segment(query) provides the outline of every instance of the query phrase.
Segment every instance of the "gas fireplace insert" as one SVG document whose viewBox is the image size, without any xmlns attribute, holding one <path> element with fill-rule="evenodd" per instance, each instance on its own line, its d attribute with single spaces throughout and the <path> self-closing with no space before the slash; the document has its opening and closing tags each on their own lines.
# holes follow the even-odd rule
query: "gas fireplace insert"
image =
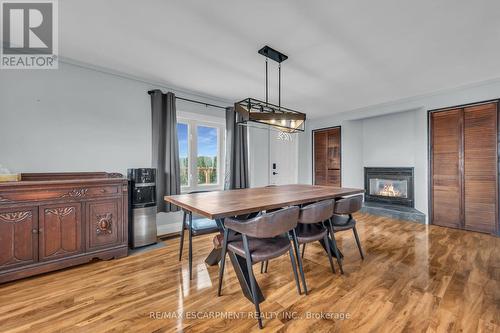
<svg viewBox="0 0 500 333">
<path fill-rule="evenodd" d="M 364 182 L 365 190 L 365 201 L 414 207 L 414 169 L 407 167 L 364 167 L 365 180 Z"/>
</svg>

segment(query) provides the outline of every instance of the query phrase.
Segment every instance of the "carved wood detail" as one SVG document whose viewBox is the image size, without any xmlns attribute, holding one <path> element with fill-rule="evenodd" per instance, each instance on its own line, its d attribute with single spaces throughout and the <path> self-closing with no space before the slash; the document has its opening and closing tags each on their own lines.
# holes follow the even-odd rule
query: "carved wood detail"
<svg viewBox="0 0 500 333">
<path fill-rule="evenodd" d="M 30 211 L 20 211 L 16 212 L 12 212 L 2 213 L 0 215 L 0 220 L 1 220 L 8 223 L 17 223 L 22 221 L 26 219 L 27 218 L 32 218 L 32 212 Z"/>
<path fill-rule="evenodd" d="M 0 196 L 0 202 L 11 202 L 11 200 L 4 197 Z"/>
<path fill-rule="evenodd" d="M 64 217 L 74 212 L 75 208 L 73 207 L 62 207 L 60 208 L 46 209 L 46 213 L 52 214 L 55 215 L 60 218 Z"/>
<path fill-rule="evenodd" d="M 74 189 L 67 193 L 62 196 L 62 198 L 69 197 L 83 197 L 87 195 L 88 189 L 84 188 L 80 188 L 82 189 Z"/>
<path fill-rule="evenodd" d="M 111 234 L 112 232 L 112 216 L 114 216 L 110 213 L 108 213 L 104 214 L 96 215 L 97 222 L 96 227 L 97 225 L 96 231 L 97 235 L 107 234 Z"/>
</svg>

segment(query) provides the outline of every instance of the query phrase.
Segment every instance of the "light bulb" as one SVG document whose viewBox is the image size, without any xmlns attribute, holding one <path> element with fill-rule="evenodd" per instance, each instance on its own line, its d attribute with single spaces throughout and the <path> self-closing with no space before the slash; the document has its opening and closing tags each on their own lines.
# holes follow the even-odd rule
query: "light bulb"
<svg viewBox="0 0 500 333">
<path fill-rule="evenodd" d="M 281 120 L 281 125 L 284 126 L 286 126 L 286 120 L 284 119 Z"/>
<path fill-rule="evenodd" d="M 276 122 L 275 119 L 271 119 L 270 122 L 272 124 L 274 124 Z"/>
<path fill-rule="evenodd" d="M 296 126 L 296 122 L 293 120 L 291 120 L 290 125 L 290 127 L 295 128 Z"/>
</svg>

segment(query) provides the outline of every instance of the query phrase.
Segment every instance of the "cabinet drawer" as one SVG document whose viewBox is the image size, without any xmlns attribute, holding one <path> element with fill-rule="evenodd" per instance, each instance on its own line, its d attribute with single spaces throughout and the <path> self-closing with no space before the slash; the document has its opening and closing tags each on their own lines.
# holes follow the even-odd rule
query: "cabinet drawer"
<svg viewBox="0 0 500 333">
<path fill-rule="evenodd" d="M 6 192 L 0 194 L 0 204 L 7 204 L 19 202 L 30 202 L 34 201 L 38 202 L 44 200 L 65 199 L 63 200 L 72 199 L 82 199 L 114 195 L 119 195 L 121 190 L 121 186 L 110 185 L 108 186 L 102 186 L 88 187 L 84 186 L 80 187 L 54 188 L 52 189 L 21 190 L 11 193 Z"/>
<path fill-rule="evenodd" d="M 97 202 L 89 202 L 86 204 L 87 238 L 87 251 L 92 251 L 121 244 L 123 241 L 123 227 L 122 204 L 121 199 L 111 199 Z"/>
<path fill-rule="evenodd" d="M 87 196 L 92 196 L 111 195 L 115 195 L 120 193 L 120 187 L 116 186 L 104 186 L 102 187 L 94 187 L 88 188 L 87 192 Z"/>
</svg>

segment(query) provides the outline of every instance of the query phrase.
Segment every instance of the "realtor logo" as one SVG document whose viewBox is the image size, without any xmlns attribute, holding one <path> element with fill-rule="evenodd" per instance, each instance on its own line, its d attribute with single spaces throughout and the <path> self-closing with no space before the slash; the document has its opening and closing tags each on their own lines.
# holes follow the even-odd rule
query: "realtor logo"
<svg viewBox="0 0 500 333">
<path fill-rule="evenodd" d="M 3 0 L 1 3 L 2 35 L 2 50 L 1 55 L 0 68 L 5 69 L 57 69 L 58 65 L 57 0 L 32 0 L 29 2 Z"/>
</svg>

